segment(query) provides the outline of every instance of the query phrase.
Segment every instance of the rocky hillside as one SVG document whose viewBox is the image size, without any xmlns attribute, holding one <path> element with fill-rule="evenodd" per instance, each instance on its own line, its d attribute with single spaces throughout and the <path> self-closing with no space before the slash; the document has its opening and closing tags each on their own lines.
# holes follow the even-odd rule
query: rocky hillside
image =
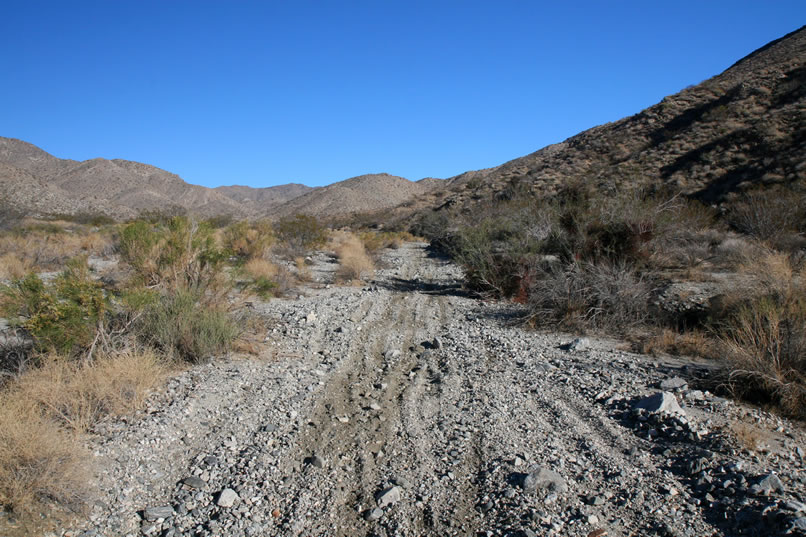
<svg viewBox="0 0 806 537">
<path fill-rule="evenodd" d="M 569 184 L 581 182 L 603 189 L 643 187 L 677 189 L 710 202 L 719 202 L 731 193 L 755 186 L 806 181 L 806 26 L 765 46 L 742 59 L 721 74 L 664 99 L 659 103 L 630 117 L 585 131 L 567 140 L 490 169 L 468 172 L 449 179 L 449 189 L 430 201 L 434 205 L 462 207 L 468 209 L 478 202 L 508 195 L 521 188 L 548 195 Z"/>
<path fill-rule="evenodd" d="M 370 212 L 383 210 L 407 203 L 418 197 L 438 189 L 442 186 L 442 181 L 430 179 L 413 182 L 401 177 L 385 174 L 370 174 L 352 178 L 321 188 L 315 189 L 276 208 L 270 215 L 275 216 L 287 216 L 299 213 L 322 217 L 348 213 Z"/>
<path fill-rule="evenodd" d="M 187 183 L 179 176 L 153 166 L 126 160 L 97 158 L 81 162 L 57 158 L 29 143 L 16 139 L 0 137 L 0 181 L 5 199 L 22 210 L 36 214 L 50 214 L 103 213 L 118 218 L 132 217 L 144 210 L 163 210 L 179 206 L 192 213 L 204 216 L 229 215 L 236 217 L 263 217 L 276 218 L 301 213 L 324 217 L 367 211 L 381 210 L 405 203 L 443 185 L 442 181 L 430 178 L 415 182 L 386 174 L 373 174 L 352 178 L 321 188 L 312 188 L 298 183 L 261 188 L 234 185 L 218 187 L 213 189 Z"/>
</svg>

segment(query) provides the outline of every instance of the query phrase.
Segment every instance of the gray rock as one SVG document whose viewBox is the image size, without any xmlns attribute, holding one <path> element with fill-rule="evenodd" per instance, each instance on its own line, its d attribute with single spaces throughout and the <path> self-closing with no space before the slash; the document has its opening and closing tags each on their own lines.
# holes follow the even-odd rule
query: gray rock
<svg viewBox="0 0 806 537">
<path fill-rule="evenodd" d="M 688 384 L 686 380 L 679 377 L 674 377 L 672 378 L 663 380 L 660 384 L 660 388 L 665 391 L 672 391 L 677 390 L 684 389 Z"/>
<path fill-rule="evenodd" d="M 432 348 L 437 349 L 442 349 L 443 347 L 442 341 L 439 337 L 435 337 L 432 342 Z"/>
<path fill-rule="evenodd" d="M 758 483 L 751 487 L 751 493 L 758 495 L 768 495 L 774 492 L 783 493 L 785 489 L 783 484 L 779 477 L 773 473 L 771 473 L 759 479 Z"/>
<path fill-rule="evenodd" d="M 572 341 L 568 343 L 559 346 L 561 349 L 567 351 L 580 351 L 584 350 L 589 347 L 590 343 L 587 338 L 577 338 Z"/>
<path fill-rule="evenodd" d="M 203 489 L 206 484 L 200 477 L 196 476 L 190 476 L 183 479 L 182 483 L 187 486 L 196 489 Z"/>
<path fill-rule="evenodd" d="M 238 494 L 233 490 L 229 488 L 226 488 L 219 493 L 219 495 L 216 504 L 221 507 L 228 508 L 232 507 L 239 498 Z"/>
<path fill-rule="evenodd" d="M 377 503 L 379 508 L 383 508 L 387 506 L 392 505 L 400 501 L 401 497 L 401 491 L 398 486 L 394 486 L 379 492 L 376 496 Z"/>
<path fill-rule="evenodd" d="M 304 462 L 309 465 L 318 468 L 323 468 L 325 464 L 323 459 L 317 455 L 313 455 L 307 458 Z"/>
<path fill-rule="evenodd" d="M 685 412 L 679 405 L 675 396 L 668 392 L 658 392 L 658 393 L 640 400 L 634 406 L 635 409 L 644 409 L 651 413 L 658 413 L 675 414 L 684 416 Z"/>
<path fill-rule="evenodd" d="M 374 521 L 380 519 L 383 515 L 383 510 L 377 506 L 375 509 L 364 511 L 364 519 L 368 521 Z"/>
<path fill-rule="evenodd" d="M 392 480 L 392 484 L 399 486 L 404 489 L 407 489 L 411 487 L 410 483 L 405 477 L 401 476 L 395 476 Z"/>
<path fill-rule="evenodd" d="M 523 478 L 522 487 L 526 492 L 534 492 L 543 489 L 559 492 L 565 492 L 567 489 L 567 484 L 560 474 L 551 470 L 541 467 L 537 467 Z"/>
<path fill-rule="evenodd" d="M 792 521 L 792 525 L 790 529 L 790 533 L 796 530 L 802 531 L 806 531 L 806 517 L 800 517 Z"/>
<path fill-rule="evenodd" d="M 790 500 L 785 502 L 784 507 L 787 509 L 796 513 L 806 513 L 806 504 L 795 500 Z"/>
<path fill-rule="evenodd" d="M 144 510 L 144 516 L 145 520 L 150 521 L 154 521 L 158 519 L 164 519 L 173 516 L 174 512 L 173 508 L 170 505 L 149 507 Z"/>
</svg>

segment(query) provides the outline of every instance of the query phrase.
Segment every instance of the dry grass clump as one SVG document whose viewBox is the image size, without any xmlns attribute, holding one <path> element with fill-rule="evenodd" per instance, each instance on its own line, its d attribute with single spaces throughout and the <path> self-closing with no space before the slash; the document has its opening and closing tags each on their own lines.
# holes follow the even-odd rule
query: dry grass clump
<svg viewBox="0 0 806 537">
<path fill-rule="evenodd" d="M 111 252 L 113 243 L 112 234 L 86 230 L 82 226 L 68 232 L 50 222 L 45 228 L 22 228 L 0 234 L 0 256 L 14 255 L 28 270 L 58 270 L 68 260 L 77 256 L 100 255 Z"/>
<path fill-rule="evenodd" d="M 165 362 L 161 360 L 151 351 L 139 352 L 124 352 L 109 356 L 101 356 L 91 362 L 78 362 L 54 355 L 43 358 L 43 365 L 22 375 L 8 389 L 9 396 L 35 404 L 50 418 L 76 432 L 85 432 L 101 418 L 106 415 L 121 415 L 140 408 L 147 394 L 161 383 L 167 372 Z"/>
<path fill-rule="evenodd" d="M 419 239 L 409 232 L 405 231 L 379 231 L 367 230 L 359 233 L 358 235 L 364 246 L 367 252 L 373 255 L 382 250 L 387 248 L 392 249 L 400 248 L 404 242 L 424 241 L 424 239 Z"/>
<path fill-rule="evenodd" d="M 91 362 L 78 362 L 53 355 L 44 357 L 40 368 L 28 371 L 6 385 L 0 396 L 0 503 L 19 513 L 32 512 L 50 500 L 71 508 L 78 508 L 86 499 L 90 455 L 81 446 L 81 435 L 106 415 L 128 413 L 140 407 L 148 393 L 161 383 L 166 373 L 166 366 L 152 352 L 128 353 L 100 357 Z"/>
<path fill-rule="evenodd" d="M 33 269 L 29 259 L 22 257 L 17 253 L 6 253 L 0 257 L 0 280 L 9 279 L 21 278 Z"/>
<path fill-rule="evenodd" d="M 652 355 L 667 354 L 686 356 L 692 356 L 713 357 L 717 356 L 717 347 L 712 337 L 702 330 L 681 331 L 663 328 L 658 332 L 654 333 L 638 341 L 636 347 L 639 352 Z"/>
<path fill-rule="evenodd" d="M 68 507 L 79 508 L 85 496 L 88 486 L 90 455 L 81 447 L 77 436 L 46 415 L 35 405 L 23 400 L 15 394 L 4 394 L 0 399 L 0 504 L 9 507 L 17 514 L 32 515 L 46 502 L 53 501 Z"/>
<path fill-rule="evenodd" d="M 364 244 L 358 236 L 348 232 L 339 232 L 333 236 L 332 243 L 332 247 L 338 257 L 340 265 L 336 275 L 339 280 L 345 282 L 350 282 L 363 280 L 370 277 L 374 274 L 374 264 L 367 251 Z"/>
</svg>

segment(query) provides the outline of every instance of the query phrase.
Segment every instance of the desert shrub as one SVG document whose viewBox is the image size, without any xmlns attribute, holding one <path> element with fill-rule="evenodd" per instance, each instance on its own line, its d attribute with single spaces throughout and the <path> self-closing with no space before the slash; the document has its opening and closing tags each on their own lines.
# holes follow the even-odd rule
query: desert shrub
<svg viewBox="0 0 806 537">
<path fill-rule="evenodd" d="M 124 227 L 120 234 L 118 249 L 122 258 L 132 267 L 144 285 L 151 286 L 158 286 L 165 289 L 188 288 L 214 291 L 218 292 L 224 281 L 220 274 L 226 254 L 218 248 L 211 226 L 185 217 L 174 217 L 165 225 L 152 224 L 144 221 L 135 221 Z"/>
<path fill-rule="evenodd" d="M 41 367 L 28 371 L 15 379 L 0 392 L 0 504 L 10 507 L 16 512 L 33 512 L 43 503 L 53 501 L 75 509 L 84 504 L 91 457 L 82 447 L 80 433 L 89 429 L 105 415 L 127 413 L 141 406 L 149 392 L 160 384 L 166 373 L 165 365 L 153 354 L 145 352 L 98 356 L 93 362 L 78 362 L 54 355 L 46 356 Z"/>
<path fill-rule="evenodd" d="M 187 209 L 178 205 L 170 205 L 165 207 L 154 209 L 150 209 L 142 210 L 134 221 L 141 220 L 153 224 L 161 224 L 166 225 L 176 218 L 188 218 Z"/>
<path fill-rule="evenodd" d="M 775 241 L 790 233 L 801 233 L 806 232 L 806 194 L 782 187 L 755 191 L 746 194 L 740 199 L 729 205 L 727 220 L 738 231 L 765 241 Z"/>
<path fill-rule="evenodd" d="M 537 325 L 557 325 L 580 330 L 605 328 L 623 334 L 632 327 L 645 323 L 649 316 L 649 300 L 652 289 L 629 265 L 578 263 L 564 266 L 558 263 L 552 263 L 543 268 L 532 269 L 527 302 L 530 320 Z"/>
<path fill-rule="evenodd" d="M 0 197 L 0 231 L 8 230 L 18 226 L 25 216 L 24 212 L 20 210 L 11 202 L 8 199 Z"/>
<path fill-rule="evenodd" d="M 271 296 L 276 296 L 288 289 L 281 289 L 280 282 L 283 278 L 281 267 L 267 260 L 266 259 L 251 259 L 243 265 L 243 272 L 251 281 L 251 289 L 259 296 L 265 299 Z"/>
<path fill-rule="evenodd" d="M 333 247 L 339 260 L 339 267 L 336 274 L 337 278 L 342 281 L 351 281 L 362 280 L 371 276 L 374 271 L 374 265 L 372 260 L 367 253 L 363 243 L 360 238 L 351 233 L 346 233 L 342 232 L 334 237 L 334 243 Z"/>
<path fill-rule="evenodd" d="M 75 508 L 79 507 L 86 494 L 90 457 L 82 448 L 77 437 L 53 420 L 43 415 L 37 406 L 13 396 L 4 393 L 0 398 L 0 503 L 21 515 L 32 515 L 42 504 L 52 501 Z"/>
<path fill-rule="evenodd" d="M 719 339 L 730 364 L 725 383 L 734 394 L 759 402 L 774 403 L 789 413 L 801 418 L 806 416 L 806 345 L 806 297 L 802 293 L 797 296 L 762 296 L 738 308 L 721 328 Z"/>
<path fill-rule="evenodd" d="M 107 300 L 100 284 L 91 278 L 85 259 L 76 259 L 51 283 L 46 285 L 36 274 L 30 274 L 23 278 L 14 280 L 10 285 L 0 287 L 3 313 L 8 316 L 15 325 L 21 328 L 32 337 L 36 348 L 41 352 L 52 351 L 73 355 L 91 347 L 103 325 L 107 306 Z"/>
<path fill-rule="evenodd" d="M 293 252 L 300 254 L 324 245 L 327 240 L 327 230 L 315 217 L 307 215 L 298 214 L 292 217 L 287 217 L 280 220 L 275 223 L 274 228 L 277 238 L 289 249 Z"/>
<path fill-rule="evenodd" d="M 107 226 L 112 225 L 116 223 L 115 219 L 104 213 L 82 212 L 71 214 L 53 214 L 49 215 L 49 218 L 69 222 L 96 227 Z"/>
<path fill-rule="evenodd" d="M 241 221 L 228 226 L 224 231 L 222 240 L 224 251 L 243 260 L 260 258 L 266 255 L 275 238 L 271 223 L 265 220 L 255 222 Z"/>
<path fill-rule="evenodd" d="M 363 244 L 365 249 L 369 254 L 374 255 L 384 249 L 397 249 L 405 242 L 411 242 L 419 239 L 407 231 L 385 231 L 365 230 L 358 233 L 358 236 Z"/>
<path fill-rule="evenodd" d="M 111 233 L 107 229 L 103 232 L 89 231 L 80 227 L 69 232 L 59 231 L 55 233 L 39 230 L 25 230 L 28 228 L 19 228 L 6 232 L 0 233 L 0 256 L 10 254 L 15 256 L 24 264 L 32 269 L 49 270 L 60 270 L 68 260 L 81 255 L 101 255 L 109 252 L 112 241 Z M 60 230 L 64 228 L 56 226 Z"/>
<path fill-rule="evenodd" d="M 0 280 L 7 279 L 18 279 L 24 277 L 25 274 L 31 271 L 32 267 L 30 261 L 14 253 L 7 253 L 0 256 Z"/>
<path fill-rule="evenodd" d="M 170 357 L 193 363 L 205 362 L 228 351 L 232 342 L 237 335 L 237 328 L 227 313 L 211 305 L 199 306 L 203 298 L 199 290 L 179 288 L 170 293 L 160 296 L 157 301 L 146 307 L 141 321 L 138 325 L 138 332 L 143 341 L 157 348 Z"/>
<path fill-rule="evenodd" d="M 226 228 L 234 223 L 234 217 L 230 214 L 221 214 L 206 219 L 205 223 L 214 229 L 222 229 Z"/>
</svg>

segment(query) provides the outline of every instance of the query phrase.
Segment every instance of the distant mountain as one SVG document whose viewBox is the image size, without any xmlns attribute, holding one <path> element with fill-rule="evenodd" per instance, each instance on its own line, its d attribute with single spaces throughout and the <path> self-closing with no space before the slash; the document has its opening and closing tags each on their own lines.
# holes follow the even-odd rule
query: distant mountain
<svg viewBox="0 0 806 537">
<path fill-rule="evenodd" d="M 323 187 L 314 189 L 300 196 L 273 208 L 270 215 L 276 217 L 289 216 L 295 214 L 305 214 L 321 217 L 333 216 L 350 213 L 365 213 L 389 209 L 411 201 L 440 187 L 444 182 L 439 180 L 431 179 L 413 182 L 401 177 L 383 173 L 358 176 Z"/>
<path fill-rule="evenodd" d="M 796 182 L 806 186 L 806 26 L 768 44 L 737 62 L 723 73 L 671 96 L 633 116 L 590 129 L 564 141 L 490 169 L 468 172 L 449 179 L 446 188 L 418 201 L 418 205 L 472 211 L 476 204 L 513 195 L 517 191 L 527 190 L 540 195 L 550 195 L 570 184 L 581 183 L 607 192 L 616 189 L 642 188 L 679 190 L 708 202 L 717 203 L 734 193 L 756 186 Z"/>
<path fill-rule="evenodd" d="M 229 215 L 236 217 L 264 217 L 275 218 L 301 213 L 319 216 L 329 216 L 392 207 L 431 190 L 441 181 L 432 179 L 415 182 L 385 174 L 361 176 L 320 188 L 312 188 L 297 183 L 264 188 L 240 186 L 223 186 L 212 189 L 187 183 L 178 176 L 153 166 L 126 160 L 97 158 L 81 162 L 57 158 L 29 143 L 16 139 L 0 137 L 0 196 L 26 212 L 42 215 L 47 214 L 103 213 L 121 219 L 132 217 L 144 210 L 166 210 L 178 206 L 200 216 Z"/>
<path fill-rule="evenodd" d="M 216 187 L 214 190 L 243 205 L 252 209 L 256 212 L 267 212 L 272 207 L 298 197 L 314 189 L 302 184 L 291 183 L 289 184 L 260 188 L 236 185 Z"/>
</svg>

